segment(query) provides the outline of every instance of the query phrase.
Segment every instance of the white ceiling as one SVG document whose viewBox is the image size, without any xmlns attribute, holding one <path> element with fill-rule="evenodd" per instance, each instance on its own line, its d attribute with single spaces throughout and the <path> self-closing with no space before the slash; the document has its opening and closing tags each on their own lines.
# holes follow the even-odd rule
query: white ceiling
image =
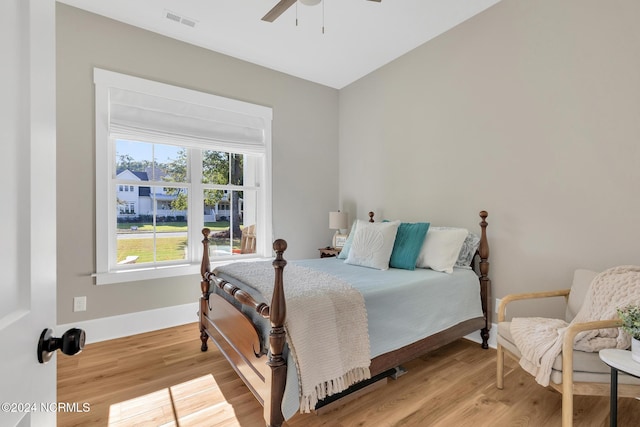
<svg viewBox="0 0 640 427">
<path fill-rule="evenodd" d="M 260 20 L 279 0 L 57 0 L 63 3 L 180 40 L 272 69 L 338 89 L 347 85 L 484 10 L 501 0 L 384 0 L 380 3 L 362 0 L 325 0 L 317 6 L 294 5 L 271 24 Z M 193 27 L 168 19 L 167 11 L 196 23 Z"/>
</svg>

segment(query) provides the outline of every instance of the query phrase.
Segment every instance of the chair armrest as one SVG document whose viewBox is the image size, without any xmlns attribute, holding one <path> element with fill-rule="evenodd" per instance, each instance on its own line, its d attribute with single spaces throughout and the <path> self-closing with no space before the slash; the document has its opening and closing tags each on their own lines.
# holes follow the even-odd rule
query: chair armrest
<svg viewBox="0 0 640 427">
<path fill-rule="evenodd" d="M 612 319 L 610 320 L 603 320 L 580 323 L 575 323 L 568 327 L 563 340 L 563 351 L 573 352 L 573 347 L 575 336 L 580 332 L 598 329 L 618 328 L 624 323 L 619 319 Z"/>
<path fill-rule="evenodd" d="M 527 293 L 511 294 L 507 295 L 502 298 L 498 308 L 498 323 L 504 321 L 505 317 L 506 307 L 507 304 L 514 301 L 519 300 L 554 297 L 563 296 L 567 298 L 570 292 L 570 289 L 561 289 L 563 290 L 548 291 L 544 291 L 531 293 Z"/>
<path fill-rule="evenodd" d="M 579 323 L 573 324 L 567 328 L 563 341 L 562 350 L 562 361 L 563 365 L 562 372 L 563 377 L 562 381 L 563 385 L 563 393 L 568 392 L 570 386 L 573 382 L 573 351 L 574 341 L 577 334 L 584 331 L 599 329 L 616 328 L 622 326 L 623 322 L 619 319 L 613 319 L 609 320 L 603 320 Z"/>
</svg>

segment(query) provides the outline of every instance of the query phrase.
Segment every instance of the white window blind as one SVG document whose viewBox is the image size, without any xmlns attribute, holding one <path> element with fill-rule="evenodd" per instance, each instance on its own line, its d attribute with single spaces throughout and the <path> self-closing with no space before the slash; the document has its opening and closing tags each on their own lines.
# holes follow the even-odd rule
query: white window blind
<svg viewBox="0 0 640 427">
<path fill-rule="evenodd" d="M 265 136 L 265 118 L 249 115 L 205 105 L 199 105 L 175 99 L 169 99 L 119 88 L 109 88 L 109 134 L 115 138 L 136 136 L 143 140 L 162 143 L 170 138 L 173 143 L 177 142 L 194 147 L 205 148 L 215 141 L 218 147 L 234 152 L 258 154 L 264 152 Z"/>
<path fill-rule="evenodd" d="M 109 111 L 106 125 L 110 136 L 114 138 L 136 135 L 147 141 L 161 143 L 172 143 L 179 142 L 184 145 L 200 148 L 208 148 L 213 140 L 222 149 L 234 152 L 253 154 L 264 153 L 266 140 L 270 135 L 272 115 L 271 108 L 130 76 L 95 68 L 94 73 L 94 84 L 107 90 Z"/>
</svg>

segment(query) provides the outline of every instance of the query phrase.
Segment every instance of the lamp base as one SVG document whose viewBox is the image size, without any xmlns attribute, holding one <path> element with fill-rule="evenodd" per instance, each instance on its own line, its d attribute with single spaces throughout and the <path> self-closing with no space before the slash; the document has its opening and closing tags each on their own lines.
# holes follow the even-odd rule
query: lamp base
<svg viewBox="0 0 640 427">
<path fill-rule="evenodd" d="M 346 242 L 347 236 L 346 234 L 341 234 L 339 230 L 333 235 L 332 246 L 335 248 L 343 248 Z"/>
</svg>

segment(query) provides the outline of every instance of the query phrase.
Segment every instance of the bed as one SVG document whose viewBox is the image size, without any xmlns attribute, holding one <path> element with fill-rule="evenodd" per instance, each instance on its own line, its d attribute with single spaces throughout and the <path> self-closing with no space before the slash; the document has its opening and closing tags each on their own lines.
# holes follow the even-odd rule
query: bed
<svg viewBox="0 0 640 427">
<path fill-rule="evenodd" d="M 365 388 L 401 372 L 401 364 L 479 330 L 483 349 L 487 349 L 491 322 L 490 291 L 486 211 L 481 211 L 480 236 L 469 231 L 467 236 L 477 236 L 477 244 L 469 257 L 469 266 L 457 266 L 447 273 L 428 268 L 368 268 L 355 261 L 355 248 L 346 257 L 290 261 L 283 259 L 287 244 L 281 238 L 274 242 L 275 259 L 268 266 L 263 262 L 241 262 L 211 271 L 209 256 L 209 229 L 204 229 L 201 290 L 199 317 L 201 350 L 205 352 L 211 339 L 264 408 L 266 426 L 279 426 L 297 411 L 319 410 L 322 406 L 346 401 Z M 325 369 L 326 361 L 328 371 L 344 364 L 349 366 L 348 381 L 336 388 L 323 384 L 311 399 L 303 398 L 306 379 Z M 450 227 L 433 227 L 424 243 L 435 241 L 438 230 L 443 233 Z M 322 305 L 340 298 L 344 300 L 335 308 Z M 318 321 L 301 318 L 306 312 L 318 317 Z M 362 221 L 358 231 L 369 226 Z M 344 322 L 353 322 L 353 327 L 344 327 Z M 361 237 L 354 226 L 351 234 Z M 364 322 L 364 334 L 357 328 Z M 364 309 L 364 321 L 358 317 Z M 390 223 L 385 229 L 399 226 Z M 373 212 L 368 222 L 373 223 Z"/>
</svg>

